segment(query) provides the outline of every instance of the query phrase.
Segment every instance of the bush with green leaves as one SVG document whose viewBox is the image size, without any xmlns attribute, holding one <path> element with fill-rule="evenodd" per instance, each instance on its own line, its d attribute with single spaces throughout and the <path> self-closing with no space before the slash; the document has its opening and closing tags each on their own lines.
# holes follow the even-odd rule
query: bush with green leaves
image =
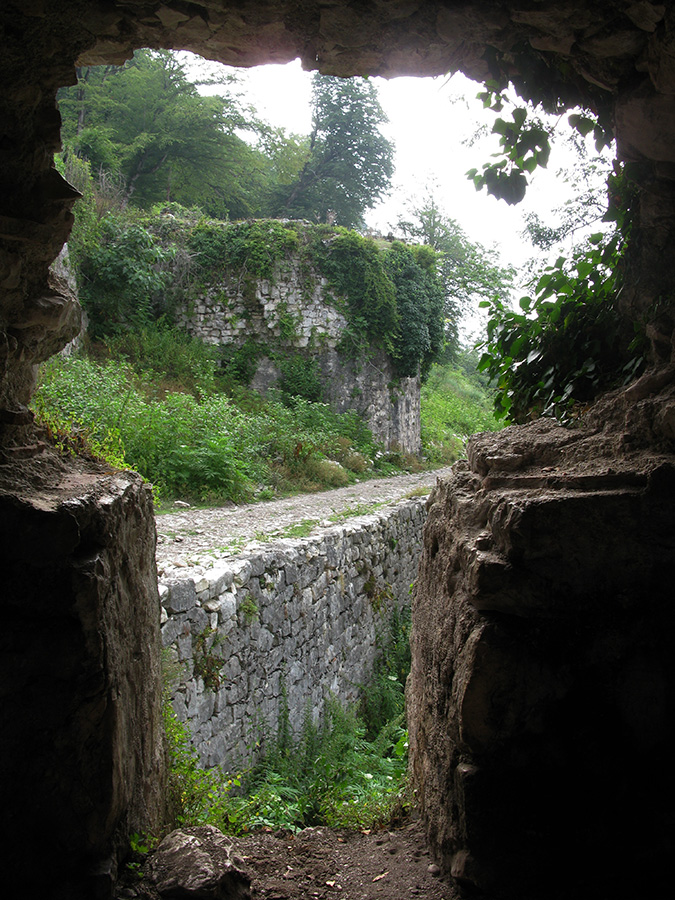
<svg viewBox="0 0 675 900">
<path fill-rule="evenodd" d="M 320 401 L 323 391 L 319 368 L 315 358 L 306 358 L 298 354 L 294 354 L 279 359 L 279 365 L 281 376 L 277 385 L 280 392 L 292 404 L 299 398 L 309 401 Z"/>
<path fill-rule="evenodd" d="M 119 333 L 108 338 L 106 342 L 109 351 L 113 357 L 128 361 L 139 375 L 150 378 L 156 383 L 177 386 L 197 396 L 206 396 L 214 391 L 216 384 L 215 375 L 219 352 L 215 346 L 208 344 L 169 324 L 165 317 L 135 329 Z"/>
<path fill-rule="evenodd" d="M 360 714 L 365 726 L 365 735 L 368 740 L 374 740 L 390 721 L 400 721 L 404 713 L 405 701 L 405 685 L 411 666 L 410 633 L 411 619 L 411 609 L 407 607 L 393 607 L 386 629 L 377 638 L 379 652 L 373 668 L 372 676 L 362 692 L 360 707 Z"/>
<path fill-rule="evenodd" d="M 575 253 L 571 259 L 561 257 L 539 277 L 532 296 L 521 297 L 518 312 L 498 300 L 482 303 L 489 311 L 487 335 L 478 369 L 487 373 L 496 386 L 495 416 L 520 423 L 543 413 L 566 418 L 574 405 L 589 403 L 602 391 L 629 381 L 638 374 L 645 363 L 645 336 L 621 316 L 616 304 L 620 276 L 621 238 L 618 233 L 608 240 L 598 234 L 591 236 L 587 247 Z"/>
<path fill-rule="evenodd" d="M 173 255 L 173 248 L 164 248 L 150 231 L 140 223 L 116 214 L 109 214 L 100 223 L 97 242 L 90 245 L 79 261 L 80 274 L 79 285 L 82 303 L 89 317 L 89 334 L 96 339 L 130 328 L 147 325 L 162 312 L 162 294 L 171 279 L 166 265 Z"/>
<path fill-rule="evenodd" d="M 395 287 L 385 267 L 382 253 L 374 241 L 362 237 L 355 232 L 340 228 L 319 227 L 312 230 L 310 249 L 311 260 L 326 279 L 336 295 L 346 303 L 345 311 L 352 327 L 363 333 L 367 343 L 382 347 L 388 353 L 395 355 L 395 339 L 399 326 Z"/>
<path fill-rule="evenodd" d="M 169 753 L 169 796 L 173 822 L 176 826 L 212 824 L 227 833 L 238 834 L 267 828 L 297 831 L 304 827 L 323 824 L 337 828 L 369 828 L 386 826 L 404 799 L 407 758 L 407 734 L 398 721 L 391 722 L 371 741 L 364 739 L 364 726 L 354 711 L 329 698 L 323 720 L 316 724 L 308 711 L 300 736 L 293 736 L 288 726 L 288 709 L 283 707 L 276 734 L 264 738 L 260 757 L 251 767 L 235 773 L 226 773 L 218 768 L 204 770 L 191 743 L 189 730 L 176 716 L 169 702 L 165 702 L 164 721 Z"/>
<path fill-rule="evenodd" d="M 394 342 L 394 356 L 397 372 L 404 377 L 413 377 L 419 372 L 425 378 L 434 359 L 438 357 L 444 345 L 443 325 L 444 291 L 437 273 L 437 255 L 429 246 L 409 247 L 396 241 L 384 257 L 385 267 L 395 287 L 399 323 Z"/>
<path fill-rule="evenodd" d="M 276 734 L 263 742 L 260 757 L 250 770 L 240 775 L 243 796 L 236 802 L 235 822 L 243 830 L 265 827 L 296 830 L 308 826 L 324 824 L 334 827 L 370 827 L 387 825 L 404 792 L 407 757 L 407 734 L 402 726 L 402 717 L 386 724 L 372 741 L 366 738 L 365 726 L 354 709 L 341 706 L 336 700 L 328 698 L 321 722 L 315 723 L 308 709 L 300 735 L 294 736 L 290 731 L 287 708 L 282 708 Z"/>
<path fill-rule="evenodd" d="M 264 219 L 231 223 L 201 220 L 189 234 L 188 247 L 195 257 L 195 264 L 202 276 L 215 272 L 229 271 L 241 278 L 255 279 L 272 277 L 276 263 L 298 249 L 299 241 L 297 227 L 293 224 L 275 220 Z"/>
</svg>

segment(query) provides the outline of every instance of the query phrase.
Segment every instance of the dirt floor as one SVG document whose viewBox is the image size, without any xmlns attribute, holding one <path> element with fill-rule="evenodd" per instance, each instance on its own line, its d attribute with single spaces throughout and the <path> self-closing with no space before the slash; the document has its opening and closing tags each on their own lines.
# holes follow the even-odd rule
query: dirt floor
<svg viewBox="0 0 675 900">
<path fill-rule="evenodd" d="M 421 824 L 414 820 L 389 831 L 367 833 L 330 830 L 323 827 L 308 828 L 293 836 L 289 832 L 259 833 L 244 837 L 230 837 L 232 862 L 251 877 L 250 900 L 399 900 L 418 897 L 427 900 L 457 900 L 458 894 L 439 878 L 439 871 L 429 856 Z M 160 896 L 151 879 L 129 880 L 118 890 L 118 900 L 157 900 Z M 147 873 L 152 869 L 151 857 L 144 868 Z"/>
</svg>

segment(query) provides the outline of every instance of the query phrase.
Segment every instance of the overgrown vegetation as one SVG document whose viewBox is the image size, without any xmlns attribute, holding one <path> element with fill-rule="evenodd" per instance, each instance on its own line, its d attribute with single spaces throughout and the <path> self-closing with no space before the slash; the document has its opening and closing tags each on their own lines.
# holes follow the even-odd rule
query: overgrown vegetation
<svg viewBox="0 0 675 900">
<path fill-rule="evenodd" d="M 429 247 L 407 247 L 399 242 L 384 250 L 372 240 L 342 228 L 266 220 L 233 223 L 208 220 L 197 212 L 173 204 L 143 214 L 136 210 L 111 210 L 100 219 L 96 216 L 97 189 L 86 166 L 75 165 L 73 173 L 86 196 L 78 205 L 85 213 L 77 218 L 68 255 L 79 284 L 81 300 L 89 318 L 89 334 L 95 339 L 106 339 L 142 329 L 155 321 L 172 322 L 179 307 L 182 311 L 225 278 L 228 289 L 221 292 L 225 305 L 241 296 L 245 317 L 257 313 L 256 288 L 259 280 L 273 278 L 276 266 L 294 256 L 307 271 L 326 278 L 331 288 L 325 299 L 335 302 L 348 320 L 341 348 L 347 355 L 368 356 L 379 347 L 391 356 L 400 377 L 424 373 L 443 350 L 444 294 L 439 276 L 437 254 Z M 259 347 L 251 337 L 243 346 L 226 350 L 234 377 L 250 380 L 260 353 L 285 358 L 295 336 L 295 320 L 281 305 L 279 311 L 280 346 Z M 320 393 L 306 384 L 299 394 L 307 399 L 318 399 Z"/>
<path fill-rule="evenodd" d="M 637 325 L 620 311 L 618 300 L 623 278 L 623 257 L 631 229 L 631 211 L 635 199 L 631 176 L 632 165 L 615 162 L 607 180 L 608 204 L 603 215 L 598 216 L 598 197 L 585 194 L 555 227 L 545 227 L 535 216 L 529 219 L 527 231 L 535 245 L 549 249 L 565 237 L 594 222 L 596 231 L 587 235 L 572 253 L 561 254 L 531 281 L 531 293 L 520 298 L 516 311 L 500 297 L 487 298 L 480 304 L 490 312 L 479 369 L 489 375 L 495 387 L 495 416 L 519 423 L 546 414 L 567 422 L 603 391 L 631 381 L 646 364 L 645 322 Z M 522 201 L 533 171 L 548 164 L 552 136 L 562 115 L 567 111 L 556 95 L 526 78 L 517 85 L 517 92 L 531 102 L 528 106 L 517 106 L 506 96 L 507 78 L 488 82 L 482 95 L 485 106 L 497 114 L 509 109 L 512 118 L 496 117 L 493 128 L 501 146 L 496 160 L 467 173 L 477 187 L 513 204 Z M 581 160 L 586 158 L 586 139 L 593 140 L 597 154 L 610 145 L 613 131 L 606 109 L 600 102 L 596 116 L 585 110 L 573 111 L 566 117 L 576 136 L 573 142 Z M 545 120 L 544 113 L 556 114 L 557 119 Z"/>
<path fill-rule="evenodd" d="M 87 66 L 77 69 L 78 83 L 61 89 L 58 94 L 66 152 L 88 160 L 94 172 L 117 185 L 123 203 L 146 209 L 161 201 L 201 207 L 209 217 L 238 219 L 289 216 L 357 228 L 366 213 L 388 189 L 393 173 L 393 145 L 379 130 L 385 119 L 373 82 L 358 78 L 346 79 L 316 74 L 313 79 L 312 105 L 313 121 L 311 135 L 295 135 L 269 125 L 239 96 L 237 75 L 212 66 L 205 72 L 171 51 L 138 50 L 123 66 Z M 209 86 L 207 97 L 199 88 Z"/>
<path fill-rule="evenodd" d="M 631 188 L 629 174 L 617 165 L 609 180 L 611 203 L 602 220 L 613 225 L 608 233 L 594 232 L 569 256 L 560 256 L 534 280 L 532 294 L 521 297 L 517 311 L 497 299 L 481 303 L 489 312 L 487 334 L 478 368 L 489 376 L 496 388 L 495 416 L 522 423 L 540 415 L 553 415 L 566 422 L 603 391 L 626 383 L 639 374 L 646 363 L 647 344 L 644 328 L 627 320 L 618 308 L 618 298 L 623 275 L 622 260 L 631 226 L 629 215 Z"/>
<path fill-rule="evenodd" d="M 421 430 L 423 453 L 431 465 L 450 464 L 462 456 L 467 438 L 476 432 L 497 430 L 502 426 L 494 412 L 493 393 L 489 390 L 487 377 L 477 372 L 476 367 L 479 358 L 476 353 L 464 350 L 458 354 L 455 364 L 433 366 L 426 382 L 422 387 L 421 408 Z"/>
<path fill-rule="evenodd" d="M 284 403 L 281 398 L 264 400 L 259 395 L 241 388 L 233 396 L 208 392 L 201 368 L 203 361 L 179 332 L 173 341 L 162 331 L 163 346 L 169 348 L 172 360 L 185 351 L 184 367 L 198 394 L 166 389 L 166 380 L 154 373 L 149 379 L 142 375 L 149 362 L 141 351 L 139 368 L 113 357 L 99 361 L 83 356 L 51 359 L 44 367 L 33 404 L 39 418 L 66 451 L 73 446 L 73 435 L 90 448 L 90 452 L 117 465 L 131 466 L 152 482 L 164 497 L 176 496 L 205 502 L 237 501 L 333 485 L 338 471 L 344 484 L 364 472 L 364 466 L 372 474 L 391 472 L 393 465 L 356 412 L 336 414 L 326 405 L 296 397 L 293 404 Z M 144 334 L 154 335 L 150 328 L 135 335 L 134 350 L 141 348 Z"/>
<path fill-rule="evenodd" d="M 248 769 L 227 774 L 216 768 L 206 771 L 200 767 L 197 754 L 191 746 L 187 727 L 177 719 L 167 698 L 164 709 L 165 724 L 170 756 L 170 796 L 176 825 L 213 824 L 228 833 L 240 833 L 262 828 L 298 830 L 304 827 L 324 824 L 332 827 L 369 828 L 386 826 L 405 803 L 405 777 L 407 761 L 407 736 L 403 713 L 403 688 L 410 666 L 408 639 L 409 613 L 395 612 L 381 641 L 381 652 L 371 684 L 365 688 L 362 710 L 342 707 L 336 700 L 328 697 L 322 721 L 316 721 L 308 707 L 300 734 L 292 734 L 287 703 L 284 697 L 275 731 L 258 735 L 258 757 Z"/>
</svg>

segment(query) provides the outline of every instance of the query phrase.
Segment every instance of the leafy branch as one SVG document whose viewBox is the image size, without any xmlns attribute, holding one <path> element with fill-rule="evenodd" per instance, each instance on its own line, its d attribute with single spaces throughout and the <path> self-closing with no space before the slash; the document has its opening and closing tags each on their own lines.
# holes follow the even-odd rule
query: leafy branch
<svg viewBox="0 0 675 900">
<path fill-rule="evenodd" d="M 534 287 L 533 295 L 520 298 L 518 311 L 509 308 L 501 300 L 485 301 L 480 305 L 489 309 L 488 337 L 480 347 L 483 351 L 478 367 L 496 384 L 495 416 L 521 422 L 545 414 L 568 420 L 576 406 L 590 402 L 601 391 L 628 381 L 640 373 L 645 361 L 645 344 L 643 332 L 628 323 L 618 314 L 616 303 L 624 249 L 623 236 L 618 232 L 607 240 L 600 232 L 591 236 L 587 246 L 569 259 L 560 257 L 543 272 Z"/>
<path fill-rule="evenodd" d="M 492 133 L 499 135 L 499 151 L 492 155 L 494 162 L 485 163 L 480 170 L 473 168 L 466 173 L 468 178 L 472 180 L 477 190 L 486 189 L 488 193 L 513 205 L 523 201 L 529 182 L 527 178 L 539 168 L 546 168 L 550 157 L 552 136 L 562 116 L 553 124 L 546 124 L 537 113 L 539 106 L 513 106 L 510 112 L 511 118 L 497 117 L 493 125 Z M 609 125 L 599 118 L 587 113 L 571 113 L 566 121 L 583 137 L 593 134 L 598 152 L 610 144 L 613 138 Z M 513 104 L 505 94 L 498 90 L 496 83 L 487 82 L 486 90 L 477 95 L 483 102 L 484 107 L 496 113 Z"/>
</svg>

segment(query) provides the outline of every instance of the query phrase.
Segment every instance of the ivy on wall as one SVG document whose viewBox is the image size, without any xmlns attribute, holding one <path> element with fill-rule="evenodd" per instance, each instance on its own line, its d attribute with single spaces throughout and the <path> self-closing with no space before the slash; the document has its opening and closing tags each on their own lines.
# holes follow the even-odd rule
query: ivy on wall
<svg viewBox="0 0 675 900">
<path fill-rule="evenodd" d="M 273 280 L 280 264 L 298 257 L 309 280 L 320 274 L 330 286 L 325 298 L 344 314 L 348 322 L 339 349 L 345 355 L 361 356 L 382 348 L 392 359 L 399 377 L 425 375 L 443 344 L 443 290 L 436 271 L 436 254 L 431 248 L 409 247 L 401 243 L 379 243 L 346 229 L 284 220 L 249 220 L 232 223 L 209 220 L 174 203 L 155 209 L 151 215 L 127 217 L 118 212 L 100 225 L 101 243 L 88 249 L 78 262 L 87 279 L 83 294 L 91 318 L 102 337 L 128 330 L 156 315 L 171 315 L 173 305 L 196 299 L 205 288 L 228 276 L 247 306 L 255 305 L 257 283 L 262 279 Z M 241 376 L 249 372 L 258 352 L 249 350 L 235 359 Z M 280 325 L 288 344 L 295 322 L 281 311 Z"/>
</svg>

